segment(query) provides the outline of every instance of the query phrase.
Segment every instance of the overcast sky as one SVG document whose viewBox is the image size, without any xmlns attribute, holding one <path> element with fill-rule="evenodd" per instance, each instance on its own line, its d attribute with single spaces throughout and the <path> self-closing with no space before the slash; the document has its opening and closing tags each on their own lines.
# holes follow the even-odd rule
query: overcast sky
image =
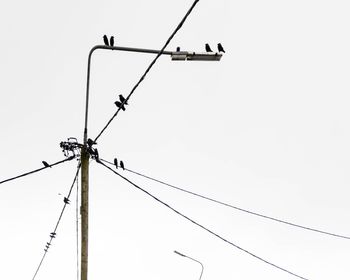
<svg viewBox="0 0 350 280">
<path fill-rule="evenodd" d="M 350 59 L 349 48 L 350 4 L 346 1 L 271 1 L 217 1 L 201 0 L 167 49 L 172 50 L 204 51 L 204 44 L 209 43 L 214 50 L 220 41 L 226 50 L 221 62 L 172 62 L 166 55 L 160 59 L 132 97 L 125 112 L 121 112 L 98 141 L 99 156 L 110 161 L 117 157 L 125 162 L 126 167 L 186 189 L 242 208 L 302 225 L 343 235 L 350 236 L 349 172 L 350 166 L 349 91 Z M 0 2 L 0 77 L 1 180 L 41 167 L 43 159 L 51 163 L 65 158 L 58 144 L 72 136 L 82 142 L 85 100 L 87 56 L 92 46 L 103 43 L 102 35 L 115 35 L 116 45 L 121 46 L 160 49 L 192 3 L 192 0 L 106 1 L 17 1 Z M 90 163 L 90 224 L 89 279 L 107 279 L 192 280 L 199 278 L 200 267 L 197 263 L 172 253 L 177 250 L 204 263 L 203 280 L 260 279 L 288 280 L 296 278 L 252 257 L 217 238 L 161 205 L 95 162 Z M 295 228 L 233 210 L 121 171 L 126 176 L 176 209 L 235 244 L 273 263 L 309 279 L 349 279 L 350 241 Z M 0 185 L 0 279 L 13 280 L 32 278 L 63 205 L 63 196 L 67 194 L 77 166 L 76 160 Z M 94 138 L 117 109 L 114 104 L 119 94 L 127 95 L 155 55 L 105 51 L 97 51 L 92 58 L 90 98 L 89 137 Z M 37 276 L 37 280 L 76 279 L 76 250 L 75 205 L 76 189 L 73 190 L 71 205 L 67 207 L 53 243 Z"/>
</svg>

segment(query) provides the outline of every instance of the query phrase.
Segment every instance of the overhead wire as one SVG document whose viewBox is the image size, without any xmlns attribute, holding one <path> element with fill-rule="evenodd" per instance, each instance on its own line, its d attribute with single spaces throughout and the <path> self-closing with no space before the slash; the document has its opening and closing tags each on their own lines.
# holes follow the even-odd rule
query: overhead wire
<svg viewBox="0 0 350 280">
<path fill-rule="evenodd" d="M 181 28 L 186 20 L 193 10 L 199 1 L 200 0 L 195 0 L 183 18 L 169 37 L 166 42 L 162 48 L 147 68 L 144 73 L 132 89 L 128 96 L 126 97 L 126 101 L 123 103 L 125 104 L 141 83 L 154 65 L 159 58 L 163 53 L 165 49 L 176 34 Z M 118 114 L 121 109 L 122 105 L 115 113 L 96 137 L 94 140 L 95 143 L 98 139 L 104 132 L 113 120 Z"/>
<path fill-rule="evenodd" d="M 64 204 L 58 219 L 55 227 L 53 231 L 51 232 L 49 242 L 46 243 L 51 245 L 52 243 L 53 239 L 57 237 L 56 236 L 57 230 L 62 218 L 64 212 L 66 208 L 67 204 L 65 201 Z M 80 161 L 78 164 L 76 173 L 72 184 L 69 190 L 69 192 L 67 196 L 65 198 L 69 199 L 70 196 L 73 188 L 78 177 L 79 172 L 81 165 Z M 35 279 L 39 271 L 46 256 L 48 251 L 48 247 L 46 247 L 47 249 L 45 250 L 43 255 L 36 270 L 32 279 L 33 280 Z"/>
<path fill-rule="evenodd" d="M 168 204 L 164 202 L 146 190 L 137 185 L 127 178 L 117 172 L 99 160 L 97 162 L 117 175 L 144 193 L 151 197 L 155 200 L 168 208 L 180 216 L 191 222 L 197 226 L 208 232 L 228 244 L 234 247 L 263 262 L 277 269 L 287 273 L 297 278 L 306 280 L 308 279 L 295 273 L 278 265 L 275 264 L 253 253 L 248 250 L 241 247 L 218 234 L 204 226 L 200 224 L 191 218 L 183 214 Z"/>
<path fill-rule="evenodd" d="M 302 229 L 338 238 L 347 239 L 349 240 L 350 238 L 349 236 L 342 235 L 309 227 L 294 223 L 283 220 L 262 214 L 249 210 L 226 203 L 194 192 L 173 185 L 157 179 L 151 177 L 132 170 L 127 168 L 124 169 L 129 172 L 145 178 L 159 183 L 172 188 L 191 195 L 219 204 L 223 206 L 227 207 L 249 214 L 274 221 L 275 222 L 283 223 L 284 224 Z M 108 161 L 101 158 L 100 160 L 112 165 L 115 166 L 114 163 Z"/>
<path fill-rule="evenodd" d="M 7 182 L 23 177 L 30 175 L 45 169 L 58 165 L 67 161 L 69 161 L 75 158 L 75 156 L 71 156 L 71 157 L 65 159 L 54 163 L 49 165 L 50 166 L 45 166 L 34 170 L 32 171 L 27 172 L 20 175 L 18 175 L 14 177 L 0 181 L 0 184 Z"/>
</svg>

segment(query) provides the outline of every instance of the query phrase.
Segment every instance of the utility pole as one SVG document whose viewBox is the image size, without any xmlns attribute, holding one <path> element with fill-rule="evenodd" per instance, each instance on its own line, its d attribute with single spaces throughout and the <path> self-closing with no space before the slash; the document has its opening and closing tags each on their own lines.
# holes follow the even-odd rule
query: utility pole
<svg viewBox="0 0 350 280">
<path fill-rule="evenodd" d="M 87 80 L 86 94 L 85 117 L 84 133 L 83 137 L 84 141 L 81 150 L 81 223 L 81 280 L 88 280 L 88 235 L 89 221 L 88 217 L 89 203 L 89 160 L 90 156 L 88 144 L 88 129 L 87 131 L 88 123 L 88 116 L 89 94 L 90 72 L 91 58 L 94 51 L 98 49 L 132 52 L 155 54 L 160 54 L 161 50 L 143 49 L 139 48 L 121 47 L 117 46 L 113 47 L 101 45 L 97 45 L 91 49 L 88 57 Z M 170 55 L 173 61 L 220 61 L 222 54 L 220 53 L 205 53 L 181 51 L 172 52 L 168 51 L 162 51 L 161 55 Z"/>
<path fill-rule="evenodd" d="M 89 154 L 87 150 L 86 144 L 82 147 L 81 156 L 81 180 L 82 184 L 81 195 L 81 250 L 81 280 L 87 280 L 88 278 L 88 222 L 88 218 L 89 186 Z"/>
</svg>

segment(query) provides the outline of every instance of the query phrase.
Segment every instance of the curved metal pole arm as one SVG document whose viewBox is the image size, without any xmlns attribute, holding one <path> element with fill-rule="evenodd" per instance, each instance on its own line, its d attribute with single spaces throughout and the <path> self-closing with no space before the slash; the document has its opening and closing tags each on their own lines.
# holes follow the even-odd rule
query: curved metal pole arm
<svg viewBox="0 0 350 280">
<path fill-rule="evenodd" d="M 200 280 L 202 276 L 204 268 L 203 264 L 199 261 L 190 257 L 185 255 L 185 257 L 186 257 L 200 264 L 202 268 L 201 273 L 199 279 Z"/>
<path fill-rule="evenodd" d="M 85 112 L 84 134 L 84 138 L 83 142 L 86 147 L 87 139 L 87 133 L 88 117 L 89 95 L 90 78 L 90 74 L 91 58 L 94 51 L 98 49 L 114 50 L 121 51 L 132 52 L 143 53 L 158 54 L 162 51 L 160 50 L 147 49 L 139 48 L 124 47 L 118 46 L 113 47 L 102 45 L 96 45 L 90 50 L 88 58 L 87 77 L 86 97 Z M 174 52 L 167 51 L 163 51 L 161 55 L 172 55 Z"/>
</svg>

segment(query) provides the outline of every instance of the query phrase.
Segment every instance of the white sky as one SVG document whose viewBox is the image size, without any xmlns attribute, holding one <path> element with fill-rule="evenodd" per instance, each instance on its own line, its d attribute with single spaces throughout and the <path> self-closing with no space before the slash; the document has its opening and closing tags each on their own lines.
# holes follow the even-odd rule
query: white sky
<svg viewBox="0 0 350 280">
<path fill-rule="evenodd" d="M 203 51 L 207 41 L 215 50 L 217 42 L 222 42 L 227 52 L 220 63 L 173 62 L 167 57 L 162 57 L 132 97 L 127 111 L 121 113 L 97 143 L 101 157 L 111 161 L 116 156 L 124 161 L 127 167 L 187 189 L 244 208 L 311 227 L 350 236 L 349 180 L 350 156 L 349 101 L 350 50 L 349 28 L 349 1 L 215 1 L 201 0 L 167 50 L 174 50 L 177 46 L 190 51 Z M 105 1 L 19 1 L 0 2 L 0 90 L 1 94 L 0 111 L 1 145 L 0 180 L 41 167 L 42 159 L 52 163 L 64 158 L 58 144 L 72 135 L 82 141 L 87 58 L 89 50 L 96 44 L 102 44 L 102 34 L 115 35 L 116 45 L 160 49 L 191 4 L 193 0 Z M 198 264 L 174 254 L 174 249 L 201 261 L 205 266 L 202 280 L 233 279 L 296 279 L 232 247 L 180 217 L 115 176 L 92 161 L 90 171 L 90 250 L 89 279 L 112 279 L 189 280 L 199 278 L 200 269 Z M 124 172 L 131 179 L 180 211 L 238 245 L 274 263 L 310 279 L 349 279 L 350 241 L 309 232 L 241 213 L 179 192 Z M 76 162 L 71 162 L 0 186 L 0 279 L 31 279 L 34 273 L 63 204 L 61 193 L 66 194 L 73 179 Z M 91 79 L 91 107 L 89 121 L 89 136 L 94 137 L 115 111 L 114 102 L 120 92 L 126 96 L 152 59 L 153 55 L 100 51 L 93 56 Z M 75 241 L 75 207 L 74 202 L 66 211 L 53 244 L 36 279 L 76 279 Z"/>
</svg>

